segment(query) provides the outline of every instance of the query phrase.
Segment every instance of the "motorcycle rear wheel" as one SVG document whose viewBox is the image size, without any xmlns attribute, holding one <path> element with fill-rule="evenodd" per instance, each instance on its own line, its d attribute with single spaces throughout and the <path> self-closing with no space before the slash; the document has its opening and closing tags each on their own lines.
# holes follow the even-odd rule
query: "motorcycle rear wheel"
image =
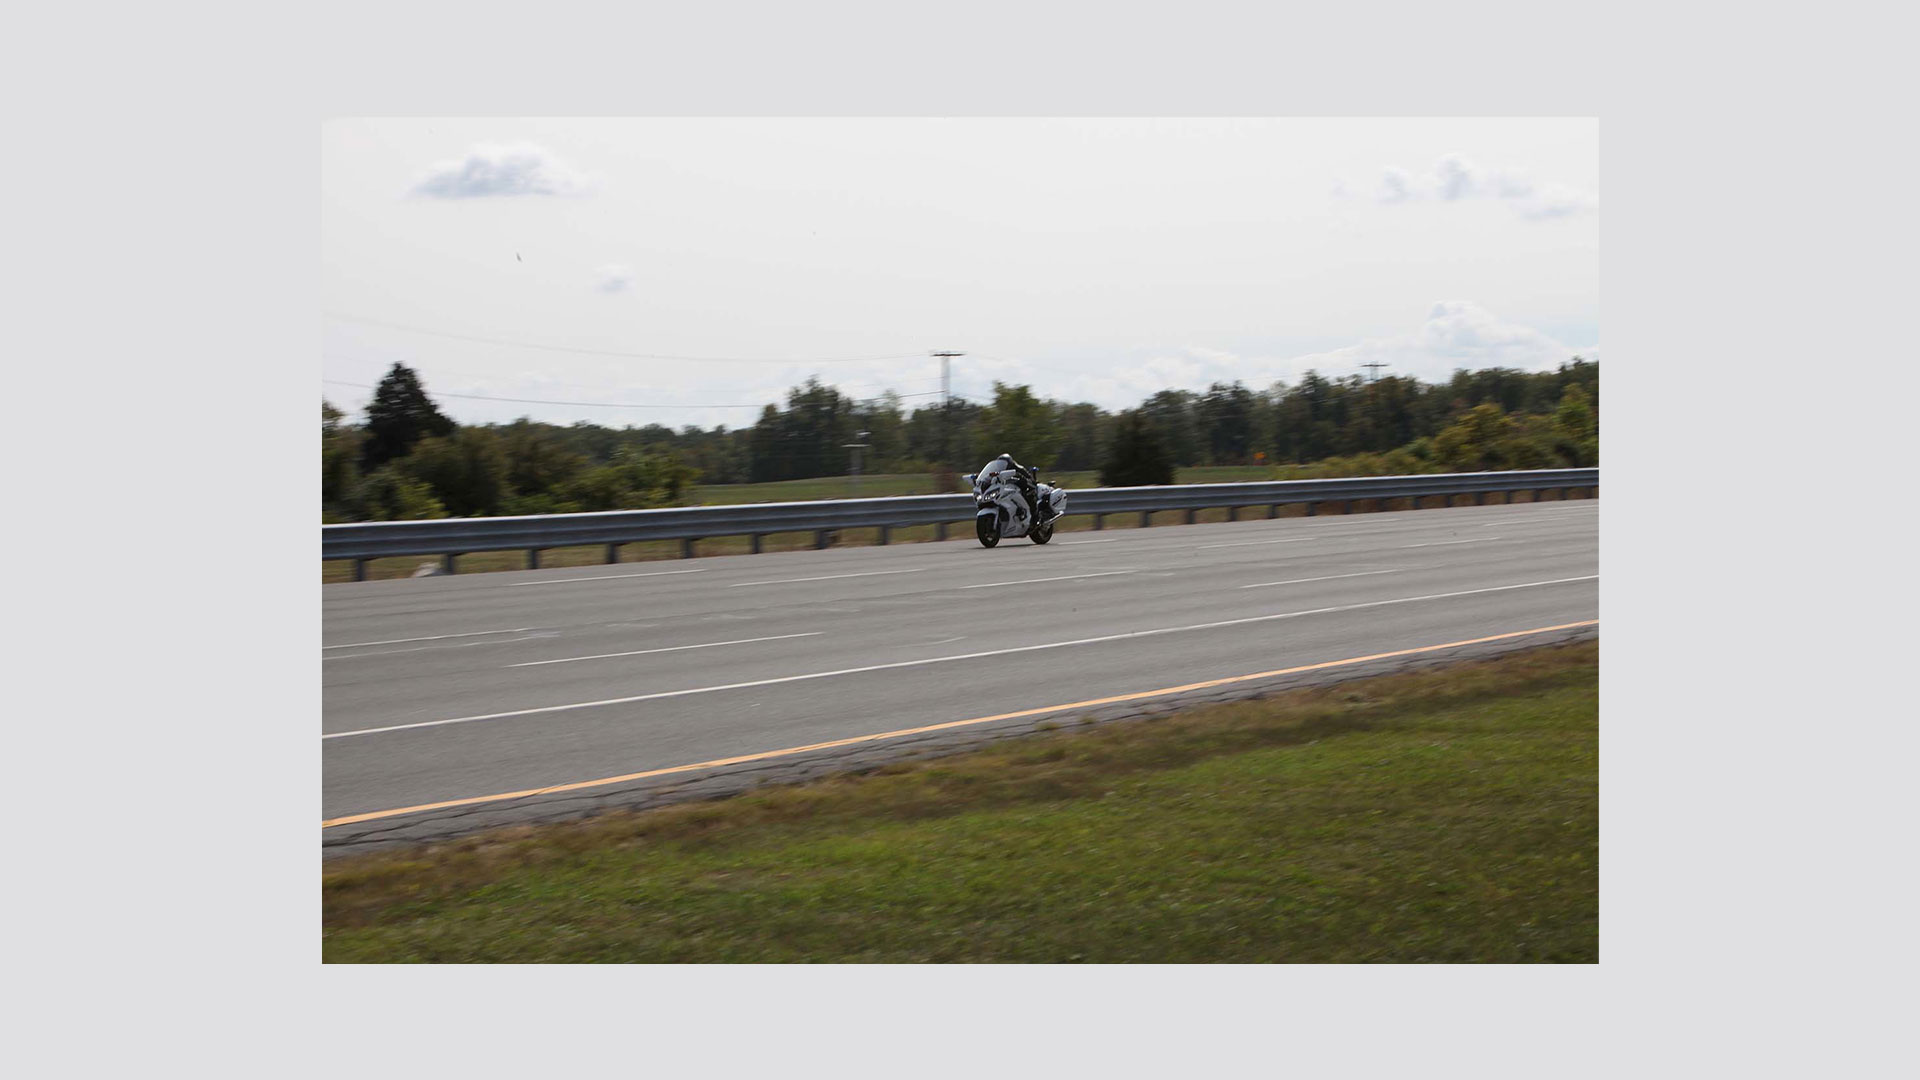
<svg viewBox="0 0 1920 1080">
<path fill-rule="evenodd" d="M 984 547 L 989 548 L 996 546 L 1000 539 L 1000 534 L 995 523 L 986 517 L 976 517 L 976 534 L 979 541 Z"/>
<path fill-rule="evenodd" d="M 1029 534 L 1033 543 L 1043 545 L 1049 542 L 1053 536 L 1054 524 L 1051 520 L 1034 527 Z"/>
</svg>

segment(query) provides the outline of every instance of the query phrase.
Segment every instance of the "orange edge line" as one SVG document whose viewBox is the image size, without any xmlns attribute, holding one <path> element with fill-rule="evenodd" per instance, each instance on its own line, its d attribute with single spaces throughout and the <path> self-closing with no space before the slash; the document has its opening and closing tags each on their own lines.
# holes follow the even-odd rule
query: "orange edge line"
<svg viewBox="0 0 1920 1080">
<path fill-rule="evenodd" d="M 465 798 L 322 820 L 322 829 L 412 813 L 530 797 L 622 783 L 641 779 L 794 755 L 814 751 L 1041 714 L 1153 698 L 1237 683 L 1538 634 L 1598 625 L 1599 619 L 1571 623 L 1280 669 L 1134 693 L 935 724 L 627 774 L 618 776 L 491 795 Z"/>
</svg>

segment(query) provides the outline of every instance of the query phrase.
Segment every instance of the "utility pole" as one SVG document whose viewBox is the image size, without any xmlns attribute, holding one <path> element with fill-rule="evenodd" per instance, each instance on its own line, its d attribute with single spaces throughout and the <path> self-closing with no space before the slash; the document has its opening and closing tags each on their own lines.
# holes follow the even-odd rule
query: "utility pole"
<svg viewBox="0 0 1920 1080">
<path fill-rule="evenodd" d="M 941 435 L 940 460 L 937 471 L 937 481 L 943 492 L 954 487 L 950 458 L 951 451 L 950 440 L 951 417 L 949 396 L 950 380 L 950 358 L 966 355 L 959 351 L 936 351 L 929 354 L 941 358 Z"/>
<path fill-rule="evenodd" d="M 861 464 L 860 451 L 869 445 L 866 441 L 871 433 L 863 430 L 855 432 L 855 438 L 860 441 L 841 445 L 850 450 L 850 497 L 857 497 Z"/>
<path fill-rule="evenodd" d="M 1370 374 L 1368 379 L 1369 385 L 1377 380 L 1377 369 L 1392 365 L 1384 362 L 1370 362 L 1357 365 L 1370 369 Z"/>
</svg>

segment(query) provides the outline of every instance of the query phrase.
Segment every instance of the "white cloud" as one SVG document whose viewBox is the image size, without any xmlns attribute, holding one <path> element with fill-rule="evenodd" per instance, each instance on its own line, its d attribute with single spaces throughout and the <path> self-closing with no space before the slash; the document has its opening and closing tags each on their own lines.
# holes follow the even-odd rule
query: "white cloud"
<svg viewBox="0 0 1920 1080">
<path fill-rule="evenodd" d="M 418 180 L 411 193 L 418 196 L 451 199 L 494 196 L 531 195 L 575 195 L 591 189 L 591 178 L 560 161 L 544 148 L 532 143 L 511 144 L 479 144 L 470 149 L 463 158 L 437 162 Z"/>
<path fill-rule="evenodd" d="M 1430 382 L 1444 381 L 1457 368 L 1507 367 L 1531 371 L 1550 370 L 1578 355 L 1590 360 L 1598 360 L 1598 344 L 1573 348 L 1532 327 L 1503 321 L 1483 307 L 1468 301 L 1438 301 L 1431 306 L 1421 327 L 1404 335 L 1371 339 L 1330 351 L 1297 357 L 1287 363 L 1293 378 L 1311 367 L 1332 378 L 1360 372 L 1359 364 L 1378 361 L 1391 365 L 1382 374 L 1411 376 Z"/>
<path fill-rule="evenodd" d="M 596 287 L 598 291 L 609 294 L 616 294 L 626 291 L 632 287 L 636 279 L 636 273 L 632 268 L 621 264 L 606 264 L 596 270 Z"/>
<path fill-rule="evenodd" d="M 1387 205 L 1429 200 L 1451 202 L 1473 199 L 1491 199 L 1503 202 L 1523 217 L 1533 221 L 1562 217 L 1597 209 L 1598 201 L 1594 194 L 1563 185 L 1539 185 L 1524 174 L 1508 170 L 1484 169 L 1456 153 L 1442 156 L 1429 172 L 1417 175 L 1395 165 L 1384 169 L 1376 200 Z"/>
</svg>

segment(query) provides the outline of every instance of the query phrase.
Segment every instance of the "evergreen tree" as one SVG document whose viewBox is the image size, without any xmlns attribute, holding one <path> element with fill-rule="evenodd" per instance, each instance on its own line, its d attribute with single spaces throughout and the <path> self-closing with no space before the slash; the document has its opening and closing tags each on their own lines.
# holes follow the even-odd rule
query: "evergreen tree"
<svg viewBox="0 0 1920 1080">
<path fill-rule="evenodd" d="M 1141 414 L 1136 410 L 1122 415 L 1116 425 L 1109 454 L 1100 471 L 1100 484 L 1107 487 L 1170 484 L 1174 481 L 1174 465 L 1158 437 Z"/>
<path fill-rule="evenodd" d="M 1254 425 L 1255 396 L 1237 381 L 1230 385 L 1214 382 L 1198 404 L 1198 417 L 1207 441 L 1208 462 L 1213 465 L 1243 465 L 1250 456 Z"/>
<path fill-rule="evenodd" d="M 422 437 L 449 435 L 455 427 L 454 423 L 440 412 L 425 392 L 415 372 L 397 361 L 378 386 L 373 399 L 367 407 L 366 437 L 362 466 L 370 471 L 393 459 L 405 456 Z"/>
<path fill-rule="evenodd" d="M 1186 390 L 1163 390 L 1146 399 L 1138 409 L 1172 462 L 1178 466 L 1198 465 L 1204 453 L 1201 435 L 1193 407 L 1196 395 Z"/>
</svg>

